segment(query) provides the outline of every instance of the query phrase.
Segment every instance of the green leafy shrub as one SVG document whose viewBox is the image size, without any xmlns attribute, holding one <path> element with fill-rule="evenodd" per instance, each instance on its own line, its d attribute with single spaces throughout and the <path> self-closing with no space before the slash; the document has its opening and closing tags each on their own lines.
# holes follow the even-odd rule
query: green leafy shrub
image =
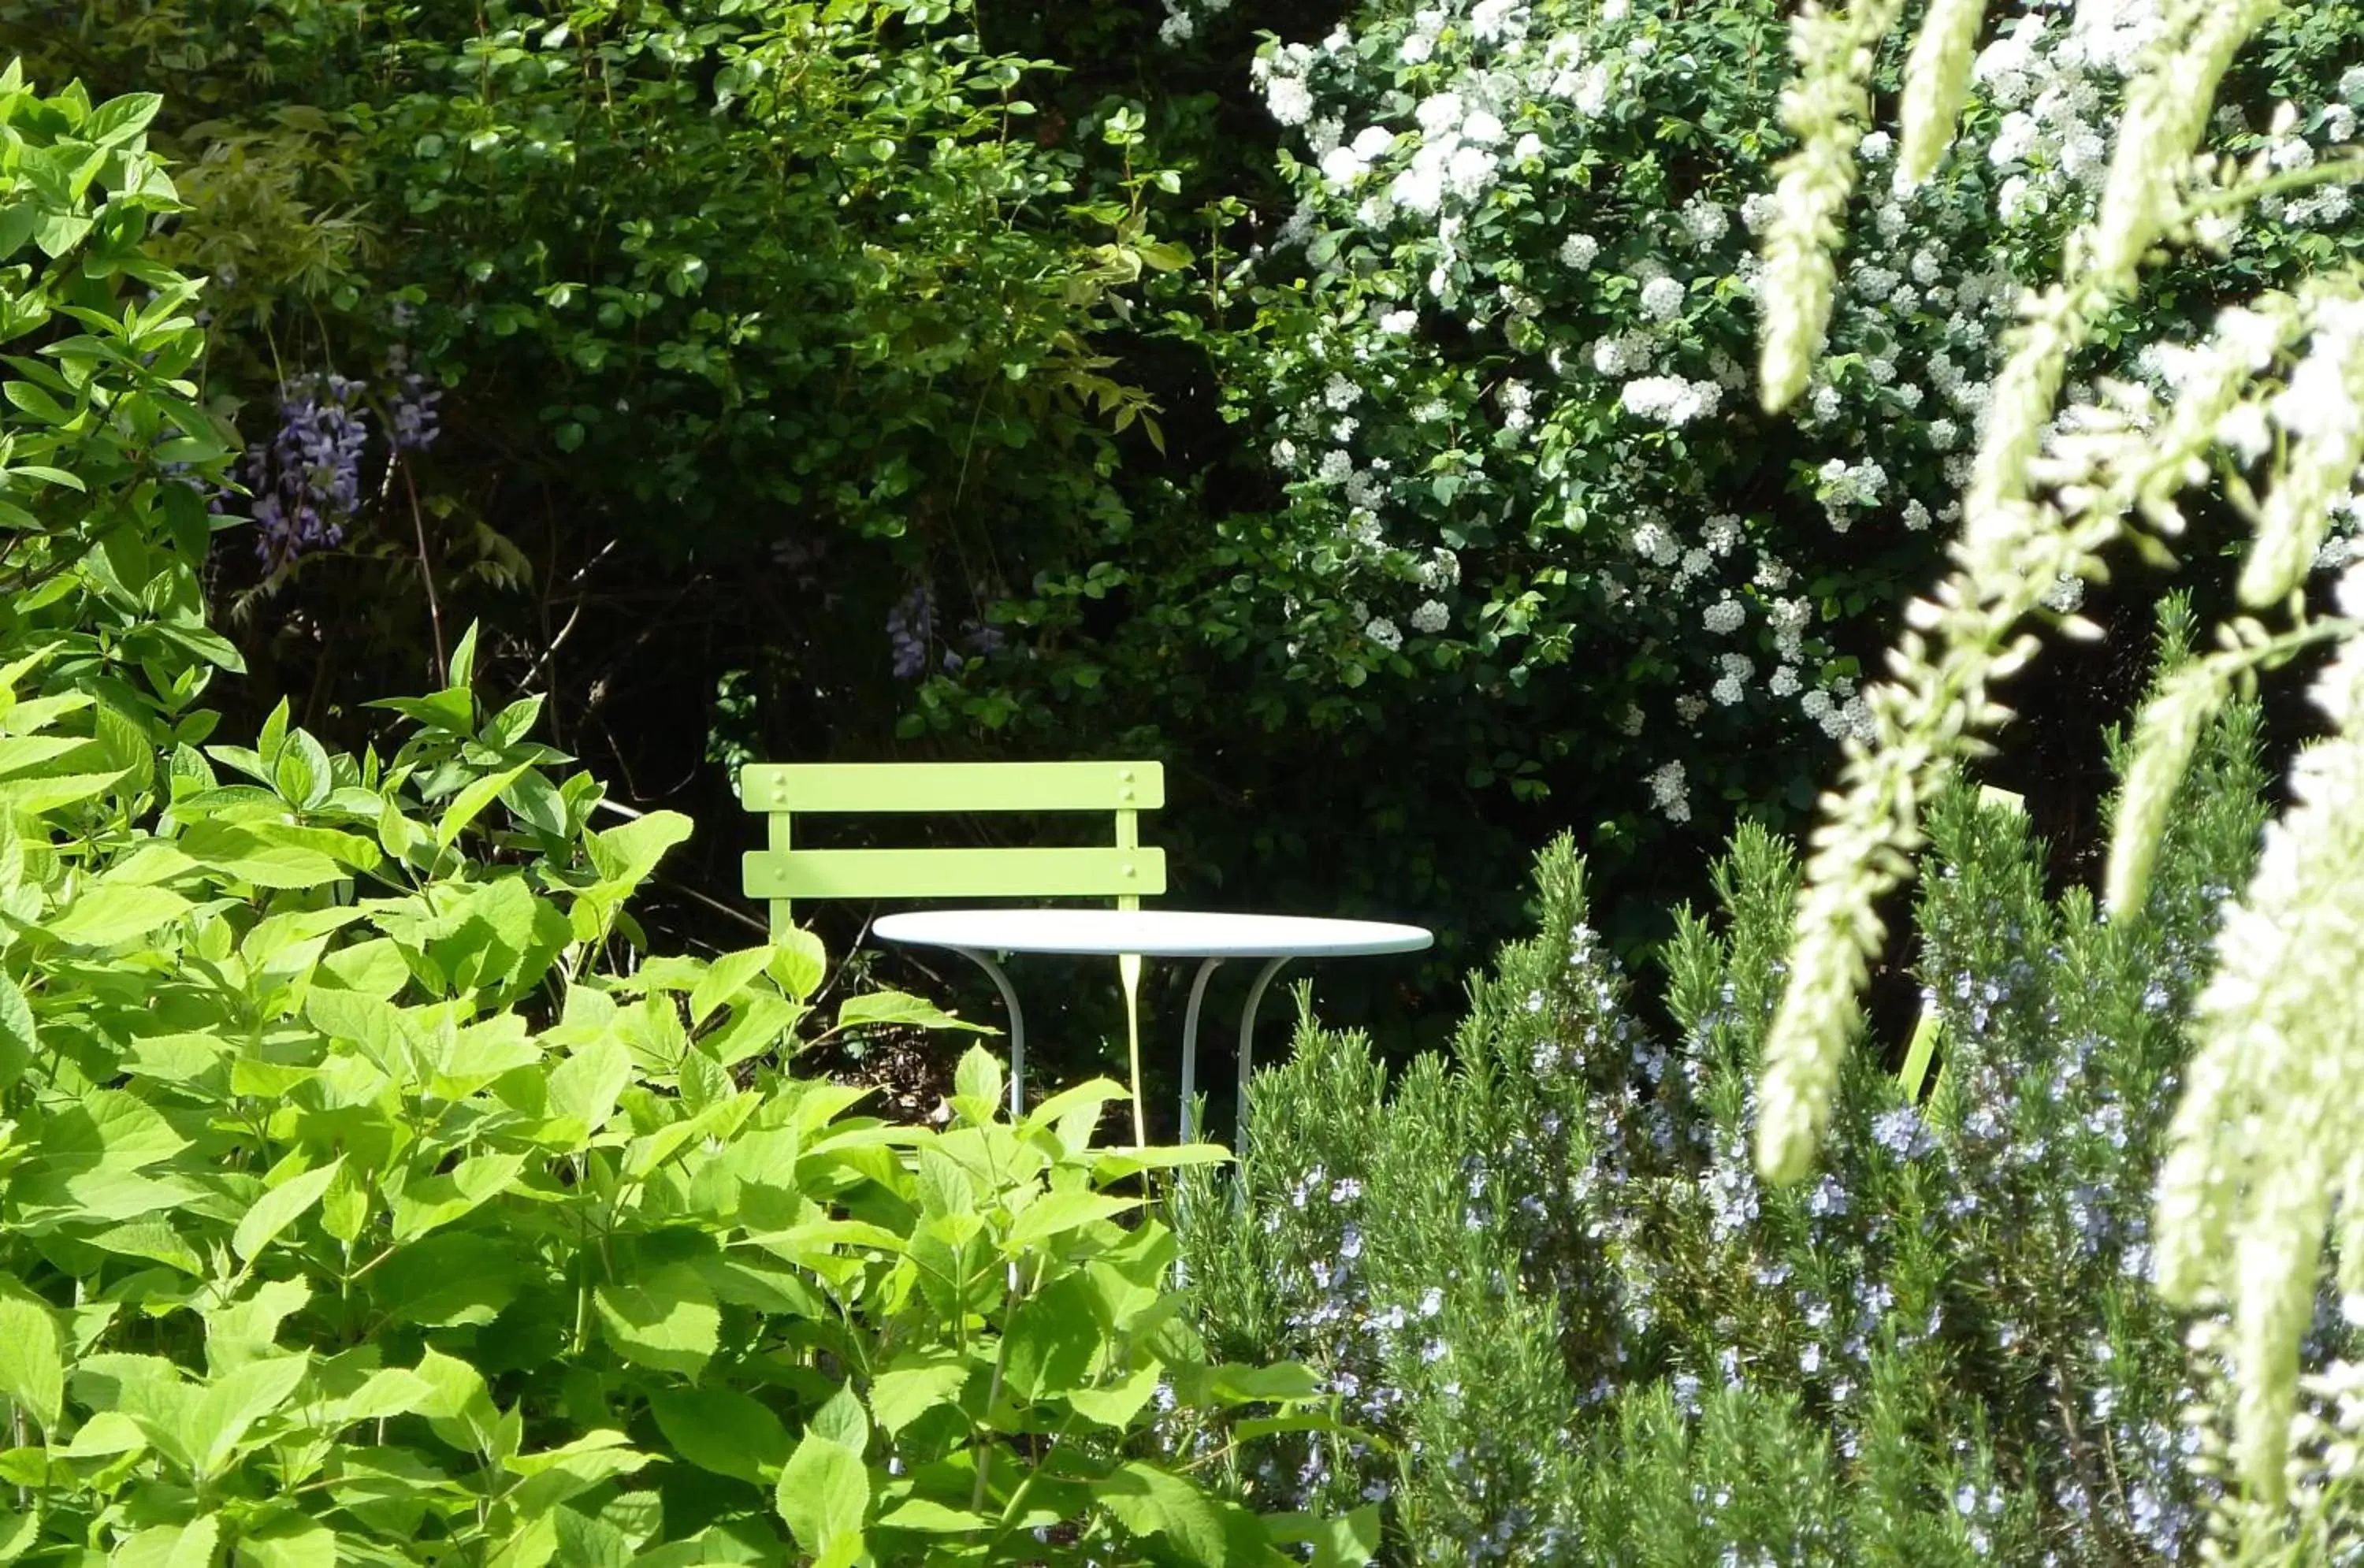
<svg viewBox="0 0 2364 1568">
<path fill-rule="evenodd" d="M 0 1561 L 166 1563 L 880 1562 L 1260 1562 L 1308 1543 L 1319 1562 L 1359 1562 L 1371 1518 L 1258 1518 L 1222 1489 L 1232 1421 L 1321 1429 L 1327 1403 L 1303 1368 L 1210 1363 L 1167 1287 L 1175 1241 L 1134 1195 L 1145 1173 L 1219 1152 L 1090 1148 L 1111 1084 L 1078 1085 L 1014 1125 L 998 1119 L 1000 1071 L 981 1049 L 964 1063 L 941 1130 L 856 1115 L 864 1091 L 789 1073 L 825 963 L 808 935 L 703 959 L 645 954 L 625 903 L 690 825 L 663 812 L 595 829 L 599 786 L 534 737 L 541 699 L 479 706 L 473 632 L 453 650 L 448 687 L 390 704 L 407 733 L 394 755 L 336 752 L 275 709 L 250 747 L 209 742 L 204 659 L 231 662 L 195 591 L 211 532 L 201 492 L 232 447 L 195 397 L 196 288 L 145 249 L 173 187 L 139 139 L 157 102 L 37 95 L 0 75 L 2 323 L 20 348 L 5 385 L 11 506 L 0 658 Z M 839 1028 L 881 1013 L 877 997 L 842 1003 Z M 898 1016 L 953 1023 L 902 997 Z"/>
<path fill-rule="evenodd" d="M 1452 1060 L 1424 1057 L 1391 1080 L 1359 1040 L 1305 1027 L 1296 1058 L 1259 1079 L 1239 1208 L 1199 1194 L 1183 1240 L 1201 1327 L 1224 1355 L 1290 1355 L 1320 1371 L 1367 1437 L 1264 1446 L 1253 1473 L 1284 1499 L 1388 1497 L 1398 1561 L 1935 1563 L 2189 1561 L 2213 1491 L 2181 1412 L 2213 1373 L 2150 1288 L 2147 1192 L 2185 1051 L 2182 1030 L 2220 904 L 2244 875 L 2263 811 L 2250 709 L 2218 726 L 2164 852 L 2144 922 L 2104 923 L 2081 888 L 2047 896 L 2041 851 L 2019 812 L 1957 793 L 1936 813 L 1917 913 L 1919 980 L 1943 1023 L 1942 1079 L 1919 1106 L 1867 1062 L 1852 1070 L 1826 1174 L 1794 1190 L 1760 1186 L 1749 1161 L 1757 1049 L 1780 984 L 1797 866 L 1779 840 L 1745 828 L 1717 873 L 1718 918 L 1686 917 L 1664 961 L 1674 1039 L 1639 1015 L 1586 921 L 1580 862 L 1564 840 L 1539 862 L 1543 929 L 1478 979 Z"/>
</svg>

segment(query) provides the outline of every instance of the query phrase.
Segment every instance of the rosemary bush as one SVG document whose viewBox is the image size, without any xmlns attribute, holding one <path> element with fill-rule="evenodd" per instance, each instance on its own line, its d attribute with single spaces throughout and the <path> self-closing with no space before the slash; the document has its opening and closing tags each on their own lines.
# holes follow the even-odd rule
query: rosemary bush
<svg viewBox="0 0 2364 1568">
<path fill-rule="evenodd" d="M 2253 709 L 2233 708 L 2208 729 L 2191 796 L 2166 835 L 2143 923 L 2104 923 L 2083 890 L 2051 897 L 2024 817 L 1958 790 L 1932 812 L 1933 862 L 1917 903 L 1918 976 L 1943 1023 L 1942 1076 L 1920 1105 L 1859 1054 L 1845 1075 L 1826 1171 L 1795 1188 L 1761 1185 L 1749 1161 L 1759 1045 L 1782 981 L 1799 868 L 1781 840 L 1745 827 L 1718 869 L 1714 916 L 1686 916 L 1664 961 L 1671 1033 L 1643 1014 L 1587 924 L 1581 861 L 1564 840 L 1538 862 L 1542 929 L 1471 983 L 1471 1010 L 1452 1051 L 1391 1075 L 1357 1039 L 1303 1025 L 1295 1059 L 1259 1079 L 1241 1206 L 1204 1182 L 1184 1207 L 1183 1243 L 1203 1330 L 1222 1354 L 1298 1357 L 1322 1373 L 1364 1435 L 1272 1440 L 1255 1455 L 1255 1480 L 1288 1501 L 1386 1501 L 1397 1561 L 1666 1563 L 2173 1562 L 2190 1560 L 2213 1484 L 2189 1463 L 2205 1435 L 2179 1419 L 2209 1370 L 2151 1289 L 2147 1195 L 2185 1054 L 2182 1032 L 2220 906 L 2245 875 L 2262 811 Z"/>
</svg>

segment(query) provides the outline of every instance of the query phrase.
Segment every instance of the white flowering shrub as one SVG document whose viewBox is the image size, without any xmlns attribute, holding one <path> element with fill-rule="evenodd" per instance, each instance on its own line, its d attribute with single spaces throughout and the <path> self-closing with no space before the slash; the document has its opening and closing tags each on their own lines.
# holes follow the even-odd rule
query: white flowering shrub
<svg viewBox="0 0 2364 1568">
<path fill-rule="evenodd" d="M 2162 850 L 2139 929 L 2103 922 L 2082 893 L 2052 900 L 2024 816 L 1956 794 L 1935 815 L 1935 857 L 1918 904 L 1916 975 L 1944 1023 L 1943 1077 L 1919 1106 L 1868 1062 L 1848 1075 L 1831 1166 L 1811 1185 L 1765 1187 L 1748 1158 L 1757 1049 L 1781 982 L 1797 868 L 1786 846 L 1744 828 L 1720 873 L 1717 919 L 1686 919 L 1664 965 L 1673 1033 L 1645 1020 L 1586 920 L 1580 862 L 1565 841 L 1541 858 L 1542 930 L 1478 979 L 1454 1051 L 1390 1074 L 1359 1040 L 1305 1027 L 1294 1059 L 1258 1078 L 1239 1206 L 1213 1182 L 1188 1193 L 1182 1234 L 1200 1329 L 1223 1356 L 1299 1358 L 1320 1371 L 1366 1441 L 1276 1438 L 1249 1451 L 1248 1479 L 1270 1503 L 1387 1504 L 1389 1561 L 1404 1562 L 1850 1564 L 2193 1562 L 2221 1484 L 2204 1472 L 2214 1434 L 2180 1419 L 2213 1372 L 2152 1290 L 2148 1200 L 2211 932 L 2248 864 L 2262 808 L 2251 709 L 2207 726 L 2191 793 Z M 2324 1344 L 2347 1342 L 2334 1313 Z"/>
<path fill-rule="evenodd" d="M 2000 364 L 1994 325 L 2095 203 L 2127 72 L 2161 27 L 2155 4 L 2009 6 L 1963 48 L 1965 107 L 1956 149 L 1924 181 L 1901 180 L 1901 143 L 1874 130 L 1856 149 L 1863 177 L 1831 265 L 1832 328 L 1796 365 L 1798 398 L 1779 418 L 1760 412 L 1749 381 L 1780 139 L 1771 127 L 1790 7 L 1766 0 L 1677 6 L 1659 0 L 1377 0 L 1321 40 L 1270 40 L 1254 65 L 1298 206 L 1254 266 L 1260 329 L 1239 341 L 1233 411 L 1262 429 L 1289 502 L 1256 555 L 1295 680 L 1411 681 L 1467 705 L 1472 773 L 1538 790 L 1588 781 L 1603 820 L 1688 822 L 1704 799 L 1801 803 L 1821 738 L 1868 734 L 1861 665 L 1894 606 L 1937 570 Z M 2363 79 L 2346 70 L 2357 12 L 2341 4 L 2285 28 L 2266 68 L 2239 84 L 2225 145 L 2299 170 L 2352 138 Z M 2192 316 L 2233 277 L 2299 275 L 2355 246 L 2338 197 L 2293 190 L 2177 283 Z M 2164 384 L 2169 366 L 2129 345 L 2077 367 Z M 2073 612 L 2083 584 L 2054 583 L 2048 611 Z M 1889 43 L 1873 85 L 1893 86 L 1904 50 Z"/>
</svg>

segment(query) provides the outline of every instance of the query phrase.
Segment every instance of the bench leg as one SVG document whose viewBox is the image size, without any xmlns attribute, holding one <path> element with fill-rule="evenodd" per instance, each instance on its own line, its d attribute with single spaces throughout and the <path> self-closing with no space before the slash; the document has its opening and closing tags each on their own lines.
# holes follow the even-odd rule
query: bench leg
<svg viewBox="0 0 2364 1568">
<path fill-rule="evenodd" d="M 1022 1116 L 1022 1084 L 1024 1067 L 1024 1025 L 1021 1009 L 1013 988 L 1000 966 L 987 954 L 980 951 L 964 948 L 950 950 L 971 961 L 984 970 L 996 985 L 1004 1002 L 1009 1024 L 1010 1057 L 1010 1077 L 1009 1092 L 1009 1107 L 1013 1123 Z"/>
<path fill-rule="evenodd" d="M 1187 1006 L 1181 1070 L 1180 1142 L 1191 1142 L 1196 1135 L 1194 1109 L 1198 1030 L 1204 994 L 1212 974 L 1224 962 L 1221 957 L 1210 957 L 1203 961 L 1193 981 Z"/>
</svg>

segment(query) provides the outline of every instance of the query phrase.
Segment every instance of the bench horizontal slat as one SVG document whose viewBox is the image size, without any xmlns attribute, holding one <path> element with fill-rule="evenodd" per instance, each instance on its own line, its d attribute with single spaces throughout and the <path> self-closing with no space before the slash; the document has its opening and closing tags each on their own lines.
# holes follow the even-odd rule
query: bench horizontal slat
<svg viewBox="0 0 2364 1568">
<path fill-rule="evenodd" d="M 740 798 L 748 810 L 766 812 L 958 812 L 1156 809 L 1165 804 L 1162 763 L 1145 762 L 1064 762 L 748 764 L 740 771 Z"/>
<path fill-rule="evenodd" d="M 880 897 L 1066 897 L 1161 895 L 1166 890 L 1165 852 L 1155 848 L 1016 848 L 1010 849 L 862 850 L 797 850 L 785 856 L 756 851 L 742 857 L 744 890 L 750 898 L 795 900 Z"/>
</svg>

